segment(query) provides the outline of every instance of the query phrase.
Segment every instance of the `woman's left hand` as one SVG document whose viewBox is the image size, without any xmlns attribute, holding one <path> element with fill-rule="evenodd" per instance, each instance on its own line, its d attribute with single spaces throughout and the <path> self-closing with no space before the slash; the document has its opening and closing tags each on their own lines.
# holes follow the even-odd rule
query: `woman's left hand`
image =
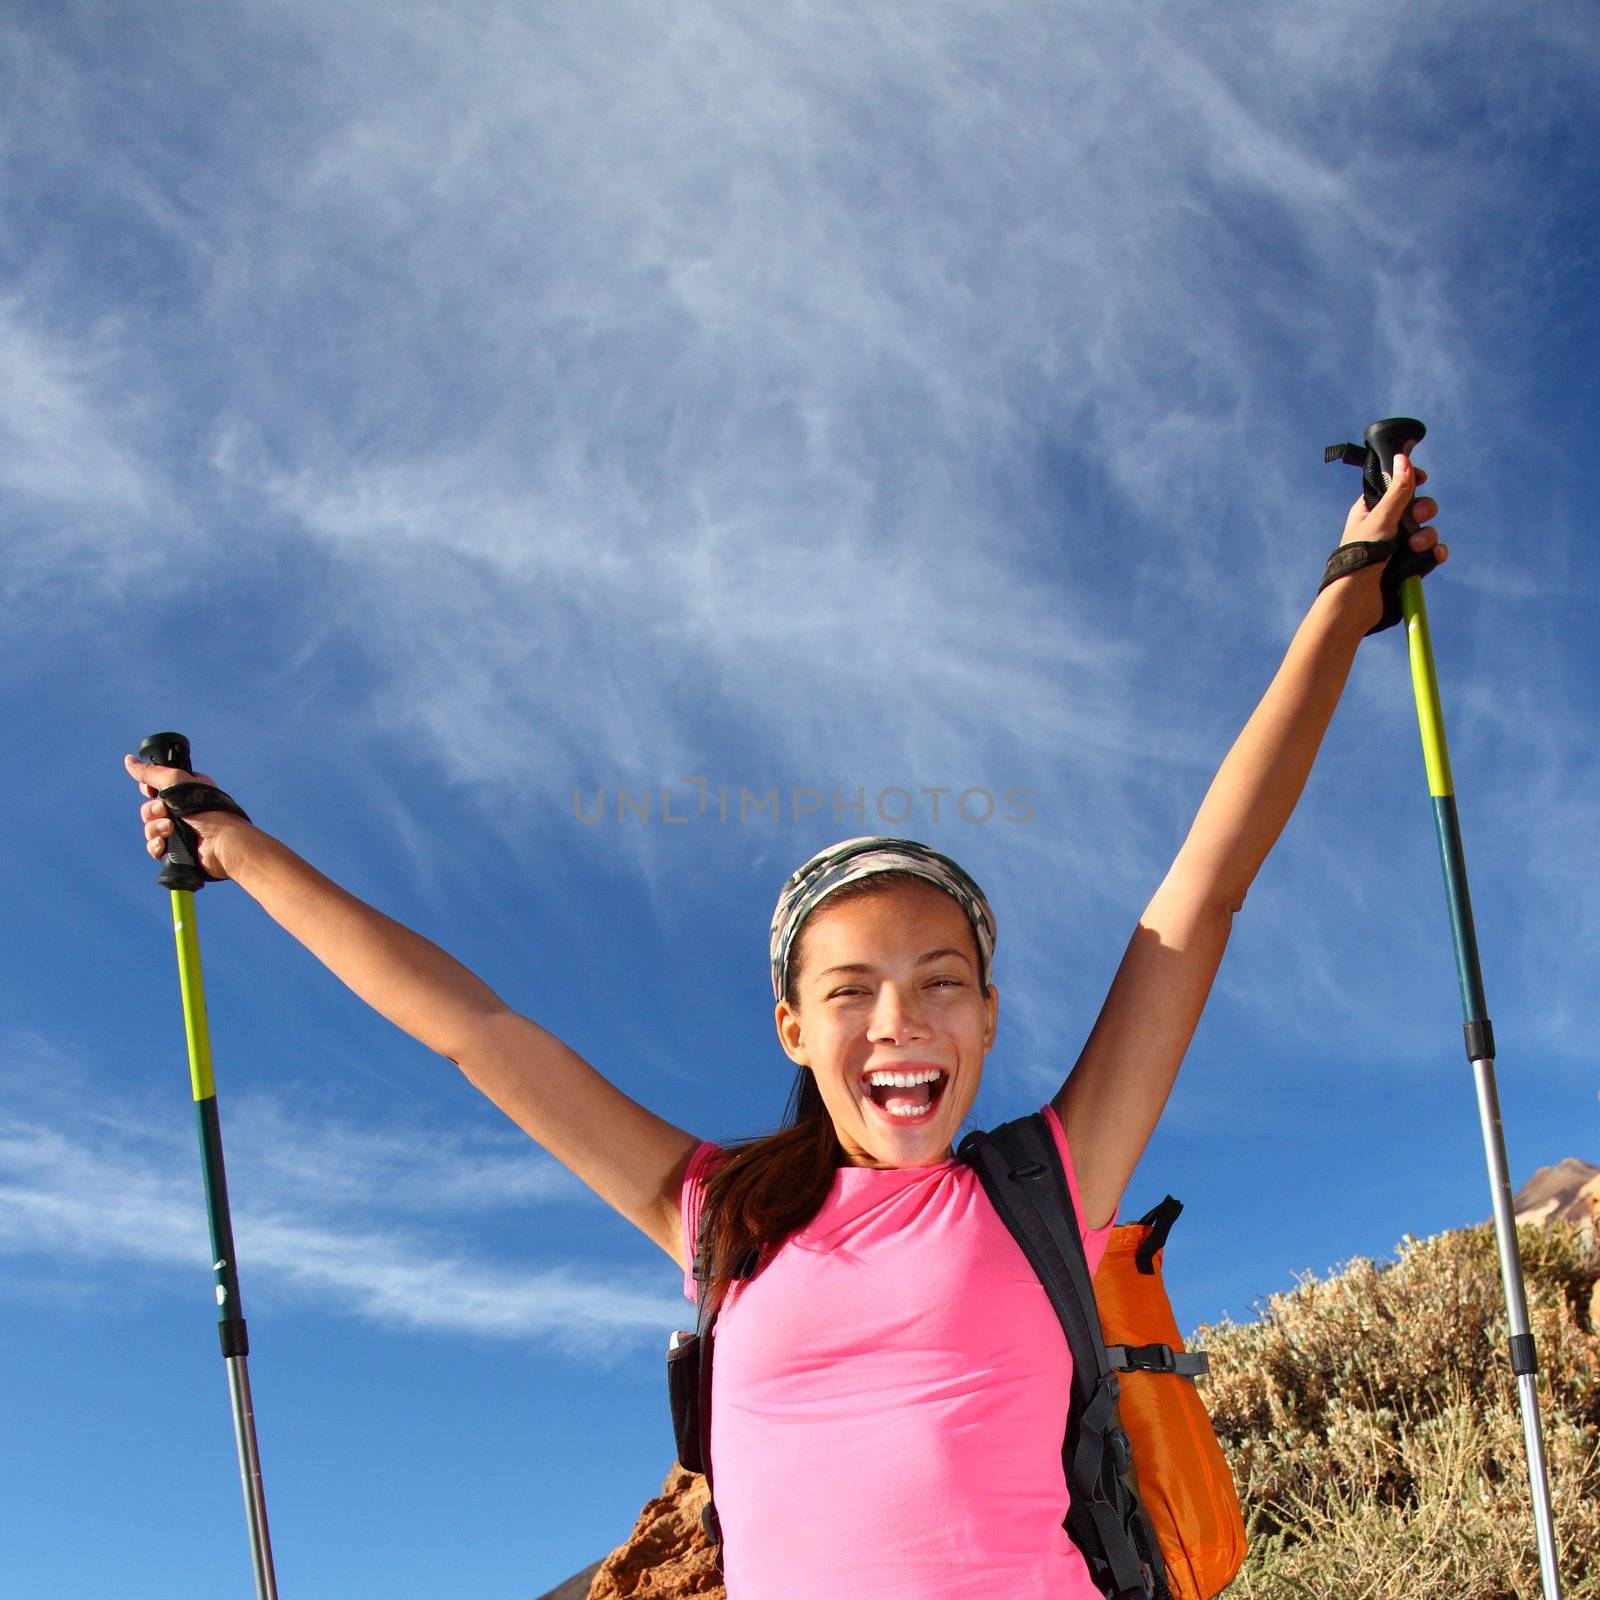
<svg viewBox="0 0 1600 1600">
<path fill-rule="evenodd" d="M 1408 507 L 1417 530 L 1409 539 L 1410 549 L 1419 552 L 1432 548 L 1438 563 L 1443 563 L 1448 557 L 1448 548 L 1438 541 L 1437 530 L 1430 525 L 1440 509 L 1431 497 L 1413 497 L 1417 488 L 1428 481 L 1427 471 L 1412 467 L 1408 454 L 1401 452 L 1394 456 L 1389 491 L 1369 511 L 1362 496 L 1358 496 L 1348 515 L 1341 545 L 1360 540 L 1386 540 L 1398 537 L 1401 517 Z"/>
</svg>

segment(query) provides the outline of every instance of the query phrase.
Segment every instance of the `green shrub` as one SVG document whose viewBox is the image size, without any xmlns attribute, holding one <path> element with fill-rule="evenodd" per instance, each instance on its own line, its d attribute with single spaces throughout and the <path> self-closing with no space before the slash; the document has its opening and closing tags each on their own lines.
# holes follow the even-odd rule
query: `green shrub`
<svg viewBox="0 0 1600 1600">
<path fill-rule="evenodd" d="M 1307 1273 L 1292 1292 L 1272 1296 L 1258 1322 L 1201 1327 L 1194 1337 L 1212 1356 L 1202 1391 L 1238 1483 L 1251 1539 L 1250 1553 L 1228 1596 L 1244 1600 L 1534 1600 L 1541 1594 L 1525 1453 L 1493 1232 L 1489 1225 L 1419 1241 L 1408 1237 L 1392 1264 L 1359 1259 L 1322 1281 Z M 1600 1600 L 1600 1335 L 1591 1322 L 1600 1262 L 1592 1230 L 1557 1222 L 1518 1230 L 1540 1372 L 1538 1386 L 1565 1594 L 1572 1600 Z"/>
</svg>

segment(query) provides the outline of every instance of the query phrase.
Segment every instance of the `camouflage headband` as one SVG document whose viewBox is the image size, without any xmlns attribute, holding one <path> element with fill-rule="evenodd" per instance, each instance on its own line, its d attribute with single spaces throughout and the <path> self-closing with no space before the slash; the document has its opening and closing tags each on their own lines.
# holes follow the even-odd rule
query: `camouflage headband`
<svg viewBox="0 0 1600 1600">
<path fill-rule="evenodd" d="M 885 871 L 907 871 L 952 894 L 971 922 L 980 954 L 980 981 L 987 986 L 995 941 L 995 924 L 988 902 L 977 884 L 955 861 L 917 841 L 879 836 L 866 836 L 837 843 L 817 853 L 784 882 L 772 920 L 770 938 L 771 973 L 775 1000 L 782 998 L 792 945 L 803 922 L 829 894 L 848 883 Z"/>
</svg>

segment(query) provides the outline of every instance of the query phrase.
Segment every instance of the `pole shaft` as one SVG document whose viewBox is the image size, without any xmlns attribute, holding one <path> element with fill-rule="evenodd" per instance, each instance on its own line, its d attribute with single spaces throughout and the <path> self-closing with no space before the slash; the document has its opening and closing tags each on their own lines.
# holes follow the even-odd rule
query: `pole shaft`
<svg viewBox="0 0 1600 1600">
<path fill-rule="evenodd" d="M 1531 1337 L 1493 1060 L 1479 1058 L 1472 1062 L 1487 1164 L 1490 1172 L 1494 1225 L 1513 1349 L 1531 1350 Z M 1518 1370 L 1515 1375 L 1533 1498 L 1536 1538 L 1544 1590 L 1554 1600 L 1559 1600 L 1561 1587 L 1542 1427 L 1537 1398 L 1535 1370 Z M 1513 1361 L 1514 1367 L 1532 1366 L 1531 1354 L 1526 1362 Z"/>
<path fill-rule="evenodd" d="M 1421 579 L 1411 576 L 1402 583 L 1400 593 L 1425 765 L 1434 812 L 1469 1053 L 1475 1077 L 1483 1141 L 1489 1171 L 1495 1233 L 1511 1339 L 1511 1354 L 1523 1427 L 1542 1584 L 1546 1600 L 1561 1600 L 1562 1590 L 1541 1421 L 1538 1408 L 1535 1363 L 1496 1082 L 1490 1030 L 1449 756 Z"/>
<path fill-rule="evenodd" d="M 277 1600 L 277 1591 L 266 1512 L 264 1489 L 257 1444 L 246 1356 L 241 1354 L 226 1359 L 236 1445 L 247 1526 L 251 1548 L 255 1589 L 258 1600 Z"/>
<path fill-rule="evenodd" d="M 219 1116 L 216 1100 L 193 892 L 173 889 L 171 899 L 190 1072 L 205 1187 L 220 1344 L 226 1366 L 257 1600 L 276 1600 L 277 1593 L 247 1368 L 248 1336 L 238 1283 Z"/>
</svg>

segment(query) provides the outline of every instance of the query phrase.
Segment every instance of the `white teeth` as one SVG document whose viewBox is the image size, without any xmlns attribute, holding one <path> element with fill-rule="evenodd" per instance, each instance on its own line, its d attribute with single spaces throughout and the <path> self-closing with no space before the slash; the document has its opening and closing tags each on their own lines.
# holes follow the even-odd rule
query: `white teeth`
<svg viewBox="0 0 1600 1600">
<path fill-rule="evenodd" d="M 905 1118 L 917 1118 L 928 1114 L 931 1110 L 931 1104 L 918 1107 L 884 1107 L 888 1114 Z"/>
<path fill-rule="evenodd" d="M 931 1069 L 911 1073 L 875 1072 L 868 1075 L 867 1082 L 873 1086 L 886 1086 L 909 1087 L 924 1083 L 937 1082 L 943 1075 L 938 1069 Z"/>
</svg>

